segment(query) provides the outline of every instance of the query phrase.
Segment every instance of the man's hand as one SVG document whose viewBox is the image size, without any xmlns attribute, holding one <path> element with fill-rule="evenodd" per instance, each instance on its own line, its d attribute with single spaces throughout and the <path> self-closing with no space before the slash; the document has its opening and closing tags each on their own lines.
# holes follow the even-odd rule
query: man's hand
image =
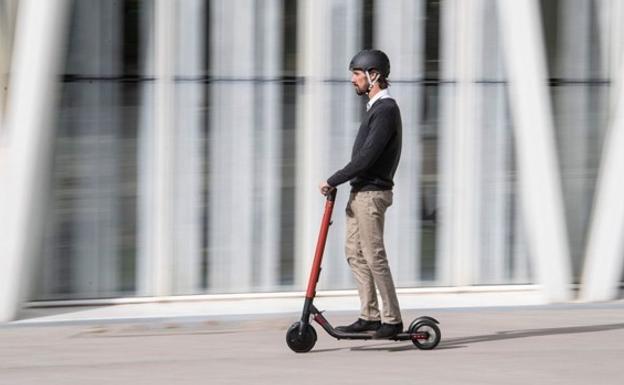
<svg viewBox="0 0 624 385">
<path fill-rule="evenodd" d="M 322 195 L 326 195 L 335 187 L 330 186 L 326 181 L 324 181 L 319 184 L 319 189 Z"/>
</svg>

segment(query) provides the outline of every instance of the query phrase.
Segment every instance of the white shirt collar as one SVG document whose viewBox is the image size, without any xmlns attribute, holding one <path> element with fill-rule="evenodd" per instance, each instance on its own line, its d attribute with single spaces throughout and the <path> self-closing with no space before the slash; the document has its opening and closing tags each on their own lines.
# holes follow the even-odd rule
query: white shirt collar
<svg viewBox="0 0 624 385">
<path fill-rule="evenodd" d="M 368 112 L 375 102 L 381 99 L 390 98 L 392 98 L 390 94 L 389 93 L 388 89 L 382 89 L 371 99 L 368 101 L 366 107 L 366 108 Z"/>
</svg>

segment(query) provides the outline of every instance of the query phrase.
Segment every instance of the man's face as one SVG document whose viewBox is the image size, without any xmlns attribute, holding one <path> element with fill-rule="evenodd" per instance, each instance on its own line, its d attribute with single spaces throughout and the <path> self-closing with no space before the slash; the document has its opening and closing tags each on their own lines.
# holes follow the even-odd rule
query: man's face
<svg viewBox="0 0 624 385">
<path fill-rule="evenodd" d="M 355 92 L 359 95 L 365 95 L 368 90 L 368 81 L 365 72 L 357 69 L 352 72 L 351 82 L 355 88 Z"/>
</svg>

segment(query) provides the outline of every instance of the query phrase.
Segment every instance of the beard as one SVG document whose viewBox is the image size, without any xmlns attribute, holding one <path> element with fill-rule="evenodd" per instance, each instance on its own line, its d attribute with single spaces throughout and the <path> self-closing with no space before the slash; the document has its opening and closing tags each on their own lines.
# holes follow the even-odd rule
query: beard
<svg viewBox="0 0 624 385">
<path fill-rule="evenodd" d="M 354 85 L 356 94 L 359 96 L 365 95 L 367 92 L 367 90 L 366 89 L 362 89 L 356 85 Z"/>
</svg>

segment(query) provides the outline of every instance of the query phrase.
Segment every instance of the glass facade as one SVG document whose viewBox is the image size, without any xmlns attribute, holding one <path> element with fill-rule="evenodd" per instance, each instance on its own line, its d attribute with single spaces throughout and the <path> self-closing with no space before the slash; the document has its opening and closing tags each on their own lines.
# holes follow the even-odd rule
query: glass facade
<svg viewBox="0 0 624 385">
<path fill-rule="evenodd" d="M 134 294 L 137 288 L 140 237 L 139 216 L 146 195 L 140 184 L 145 170 L 146 134 L 151 124 L 148 116 L 152 110 L 153 78 L 149 71 L 150 53 L 150 8 L 142 2 L 100 1 L 81 1 L 72 3 L 67 40 L 65 71 L 62 77 L 60 104 L 58 109 L 48 208 L 46 212 L 46 234 L 40 268 L 40 298 L 98 297 Z"/>
<path fill-rule="evenodd" d="M 173 42 L 170 142 L 166 143 L 170 163 L 171 255 L 164 271 L 171 283 L 165 290 L 169 295 L 265 292 L 303 290 L 313 252 L 324 201 L 315 186 L 347 162 L 366 102 L 354 94 L 347 66 L 352 56 L 364 47 L 383 49 L 391 59 L 390 91 L 401 107 L 404 135 L 402 158 L 396 177 L 395 200 L 387 215 L 386 241 L 391 268 L 398 287 L 522 284 L 536 282 L 518 190 L 517 152 L 496 0 L 320 0 L 316 1 L 264 0 L 174 0 L 168 35 Z M 60 105 L 56 110 L 56 134 L 45 220 L 45 235 L 39 256 L 34 300 L 147 296 L 158 293 L 154 258 L 160 234 L 155 228 L 161 214 L 155 190 L 159 176 L 156 121 L 159 111 L 157 84 L 164 79 L 157 69 L 160 42 L 155 0 L 113 1 L 82 0 L 71 3 Z M 575 282 L 580 278 L 597 174 L 612 96 L 611 69 L 604 51 L 610 25 L 601 2 L 542 0 L 541 9 L 557 151 Z M 324 289 L 346 289 L 355 287 L 344 257 L 344 210 L 348 187 L 340 189 L 319 286 Z"/>
</svg>

